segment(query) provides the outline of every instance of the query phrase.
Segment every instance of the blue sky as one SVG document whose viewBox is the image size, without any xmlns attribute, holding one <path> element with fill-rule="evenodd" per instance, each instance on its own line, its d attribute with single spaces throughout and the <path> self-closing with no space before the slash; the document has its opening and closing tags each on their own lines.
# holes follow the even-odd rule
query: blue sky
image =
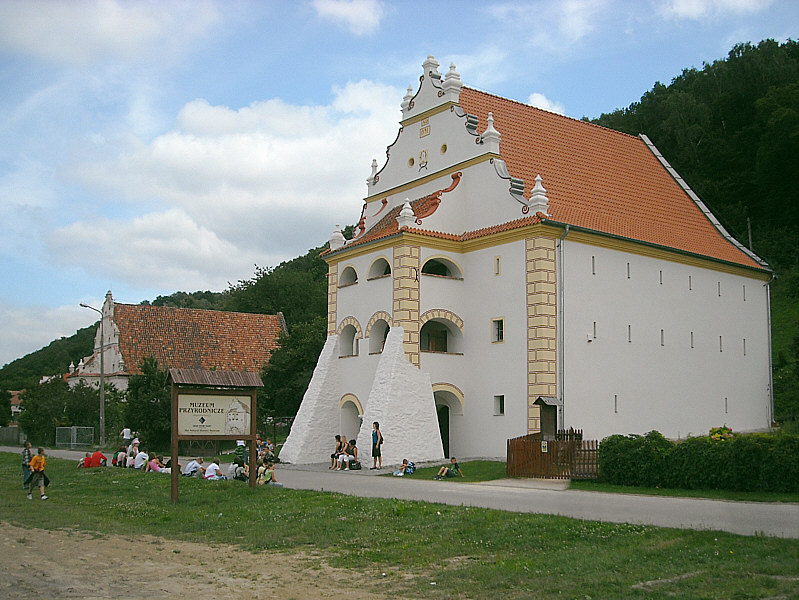
<svg viewBox="0 0 799 600">
<path fill-rule="evenodd" d="M 101 0 L 28 1 L 0 0 L 0 253 L 0 366 L 95 322 L 96 313 L 79 307 L 82 301 L 99 307 L 108 289 L 119 302 L 133 303 L 178 291 L 223 290 L 236 281 L 253 277 L 255 266 L 270 267 L 324 243 L 336 224 L 353 224 L 359 216 L 372 158 L 385 159 L 385 147 L 395 139 L 400 103 L 408 85 L 417 84 L 424 58 L 433 53 L 445 72 L 454 61 L 464 84 L 578 118 L 629 106 L 658 81 L 668 83 L 684 69 L 725 57 L 735 43 L 773 38 L 782 41 L 799 35 L 799 3 L 794 0 L 741 0 L 383 1 L 379 0 L 213 1 L 174 2 Z"/>
</svg>

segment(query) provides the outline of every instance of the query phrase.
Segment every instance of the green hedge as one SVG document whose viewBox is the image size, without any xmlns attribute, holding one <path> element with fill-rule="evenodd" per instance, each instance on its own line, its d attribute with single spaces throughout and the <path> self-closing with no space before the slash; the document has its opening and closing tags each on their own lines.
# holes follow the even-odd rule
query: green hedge
<svg viewBox="0 0 799 600">
<path fill-rule="evenodd" d="M 690 438 L 676 443 L 668 440 L 656 430 L 643 435 L 614 435 L 604 439 L 599 446 L 598 480 L 620 485 L 693 489 L 721 489 L 735 491 L 799 492 L 799 434 L 738 434 L 727 440 L 718 441 L 706 436 Z"/>
</svg>

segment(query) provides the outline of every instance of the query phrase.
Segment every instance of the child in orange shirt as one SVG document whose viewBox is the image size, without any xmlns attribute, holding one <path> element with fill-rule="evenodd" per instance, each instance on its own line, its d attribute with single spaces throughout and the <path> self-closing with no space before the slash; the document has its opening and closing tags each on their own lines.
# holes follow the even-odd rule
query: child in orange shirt
<svg viewBox="0 0 799 600">
<path fill-rule="evenodd" d="M 32 490 L 38 485 L 41 495 L 41 499 L 45 500 L 49 498 L 45 494 L 45 475 L 44 470 L 46 466 L 46 461 L 44 449 L 39 446 L 37 455 L 32 458 L 30 462 L 30 468 L 31 472 L 29 492 L 26 497 L 30 500 L 32 499 Z"/>
</svg>

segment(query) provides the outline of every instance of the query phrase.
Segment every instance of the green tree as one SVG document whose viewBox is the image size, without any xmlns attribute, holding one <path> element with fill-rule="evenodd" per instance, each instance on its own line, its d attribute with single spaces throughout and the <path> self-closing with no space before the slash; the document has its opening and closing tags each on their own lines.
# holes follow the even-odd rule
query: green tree
<svg viewBox="0 0 799 600">
<path fill-rule="evenodd" d="M 169 447 L 171 440 L 171 387 L 168 383 L 168 371 L 160 369 L 156 359 L 149 357 L 144 359 L 139 366 L 141 374 L 132 375 L 129 380 L 124 413 L 124 421 L 132 430 L 137 431 L 143 446 L 154 448 L 165 449 Z"/>
<path fill-rule="evenodd" d="M 33 444 L 52 445 L 55 440 L 55 427 L 70 425 L 66 412 L 70 391 L 68 385 L 61 377 L 40 385 L 36 385 L 26 389 L 21 396 L 21 412 L 19 418 L 19 424 Z"/>
<path fill-rule="evenodd" d="M 79 426 L 94 427 L 96 436 L 99 440 L 99 389 L 82 381 L 66 394 L 65 423 L 69 426 Z M 112 384 L 105 384 L 104 409 L 106 440 L 113 439 L 115 433 L 121 429 L 121 395 Z"/>
<path fill-rule="evenodd" d="M 11 412 L 11 395 L 8 391 L 0 389 L 0 426 L 6 426 L 11 420 L 12 413 Z"/>
<path fill-rule="evenodd" d="M 262 371 L 264 386 L 258 393 L 258 413 L 262 422 L 268 416 L 295 416 L 311 378 L 320 353 L 325 342 L 326 321 L 324 317 L 318 316 L 310 320 L 291 327 L 289 335 L 281 334 L 279 338 L 280 347 L 272 353 L 269 362 Z"/>
</svg>

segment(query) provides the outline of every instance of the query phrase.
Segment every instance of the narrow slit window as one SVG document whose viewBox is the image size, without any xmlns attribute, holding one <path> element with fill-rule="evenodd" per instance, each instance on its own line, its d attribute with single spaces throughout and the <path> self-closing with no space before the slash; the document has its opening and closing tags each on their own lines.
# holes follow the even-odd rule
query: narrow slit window
<svg viewBox="0 0 799 600">
<path fill-rule="evenodd" d="M 746 338 L 743 338 L 743 355 L 745 356 L 747 355 L 746 346 Z"/>
<path fill-rule="evenodd" d="M 744 285 L 743 284 L 742 289 L 743 300 L 745 303 L 746 299 L 746 286 Z"/>
<path fill-rule="evenodd" d="M 630 279 L 631 277 L 631 267 L 629 262 L 626 263 L 627 275 L 627 279 Z"/>
<path fill-rule="evenodd" d="M 694 349 L 694 333 L 692 330 L 690 333 L 690 348 Z"/>
<path fill-rule="evenodd" d="M 597 337 L 597 322 L 594 321 L 592 327 L 592 336 L 595 340 Z"/>
<path fill-rule="evenodd" d="M 722 352 L 723 352 L 723 337 L 721 336 L 719 336 L 719 351 Z"/>
<path fill-rule="evenodd" d="M 618 395 L 614 395 L 614 413 L 618 413 Z"/>
<path fill-rule="evenodd" d="M 503 416 L 505 413 L 505 399 L 504 395 L 494 395 L 494 416 Z"/>
<path fill-rule="evenodd" d="M 663 283 L 663 272 L 661 269 L 659 272 L 659 284 L 662 285 Z"/>
<path fill-rule="evenodd" d="M 498 319 L 492 319 L 492 343 L 504 342 L 504 319 L 500 318 Z"/>
<path fill-rule="evenodd" d="M 501 273 L 501 258 L 500 256 L 496 256 L 494 260 L 494 274 L 496 275 L 500 275 Z"/>
<path fill-rule="evenodd" d="M 724 413 L 727 414 L 728 414 L 728 399 L 726 396 L 724 399 Z"/>
<path fill-rule="evenodd" d="M 692 277 L 690 274 L 688 277 L 688 288 L 690 292 L 692 289 Z"/>
<path fill-rule="evenodd" d="M 664 331 L 662 328 L 660 331 L 660 345 L 663 346 L 665 345 L 665 338 Z"/>
<path fill-rule="evenodd" d="M 592 275 L 596 275 L 596 258 L 597 257 L 593 256 L 591 258 L 591 263 Z"/>
<path fill-rule="evenodd" d="M 629 324 L 628 323 L 627 330 L 628 343 L 631 343 L 632 339 L 631 338 L 631 325 Z"/>
<path fill-rule="evenodd" d="M 717 283 L 717 291 L 718 297 L 721 297 L 721 284 L 719 280 Z"/>
</svg>

